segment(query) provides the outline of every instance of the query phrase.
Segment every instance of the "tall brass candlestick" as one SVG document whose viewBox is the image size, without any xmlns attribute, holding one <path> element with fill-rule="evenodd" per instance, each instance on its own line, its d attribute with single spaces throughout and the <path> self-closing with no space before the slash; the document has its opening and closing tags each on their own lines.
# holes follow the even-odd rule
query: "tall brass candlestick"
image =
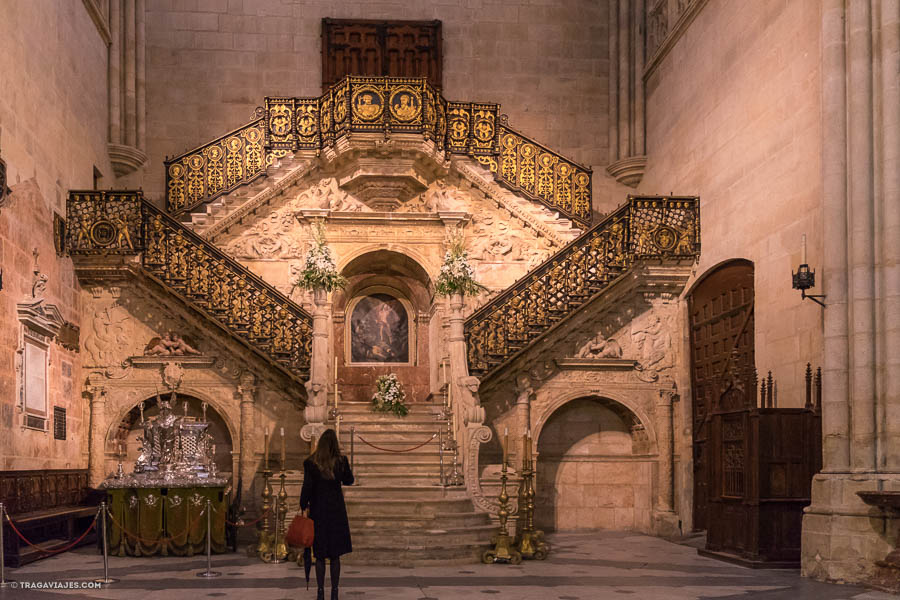
<svg viewBox="0 0 900 600">
<path fill-rule="evenodd" d="M 281 438 L 281 469 L 282 473 L 285 469 L 286 457 L 286 450 L 284 428 L 282 427 L 280 428 Z"/>
<path fill-rule="evenodd" d="M 493 549 L 485 551 L 482 556 L 482 562 L 489 564 L 497 562 L 508 562 L 512 564 L 520 564 L 523 556 L 514 548 L 508 528 L 508 519 L 510 514 L 509 497 L 507 489 L 507 467 L 504 461 L 501 470 L 501 490 L 498 498 L 499 504 L 499 509 L 498 513 L 499 525 L 498 531 L 491 541 L 494 545 Z"/>
</svg>

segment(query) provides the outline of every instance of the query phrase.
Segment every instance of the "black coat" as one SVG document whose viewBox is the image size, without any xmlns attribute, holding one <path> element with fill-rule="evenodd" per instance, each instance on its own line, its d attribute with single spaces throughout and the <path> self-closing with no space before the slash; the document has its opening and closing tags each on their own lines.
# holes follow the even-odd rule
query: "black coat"
<svg viewBox="0 0 900 600">
<path fill-rule="evenodd" d="M 334 479 L 325 479 L 319 469 L 309 457 L 304 462 L 304 478 L 300 498 L 300 509 L 310 508 L 310 517 L 314 522 L 314 534 L 313 551 L 317 558 L 336 558 L 343 554 L 352 552 L 352 548 L 348 518 L 341 485 L 353 485 L 354 477 L 346 456 L 341 456 L 335 466 Z"/>
</svg>

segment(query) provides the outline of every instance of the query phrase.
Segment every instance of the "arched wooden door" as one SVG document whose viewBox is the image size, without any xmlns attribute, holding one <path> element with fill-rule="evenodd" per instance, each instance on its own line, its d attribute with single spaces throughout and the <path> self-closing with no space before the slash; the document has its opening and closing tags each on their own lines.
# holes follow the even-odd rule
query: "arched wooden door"
<svg viewBox="0 0 900 600">
<path fill-rule="evenodd" d="M 738 367 L 753 367 L 755 363 L 754 351 L 754 268 L 750 261 L 736 260 L 721 265 L 705 276 L 689 295 L 692 387 L 693 393 L 693 466 L 694 483 L 693 506 L 694 530 L 707 529 L 708 485 L 711 453 L 708 445 L 709 415 L 714 397 L 722 392 L 719 388 L 733 352 L 737 351 Z"/>
</svg>

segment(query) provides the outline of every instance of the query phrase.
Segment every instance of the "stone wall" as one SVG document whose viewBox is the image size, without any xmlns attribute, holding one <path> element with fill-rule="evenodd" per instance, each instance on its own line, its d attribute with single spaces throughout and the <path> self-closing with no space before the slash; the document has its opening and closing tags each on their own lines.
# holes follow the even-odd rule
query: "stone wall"
<svg viewBox="0 0 900 600">
<path fill-rule="evenodd" d="M 771 370 L 778 381 L 779 406 L 801 406 L 804 399 L 804 371 L 807 360 L 816 365 L 822 362 L 822 309 L 791 289 L 791 272 L 800 262 L 801 235 L 806 232 L 809 242 L 808 264 L 821 269 L 823 243 L 821 212 L 821 137 L 820 0 L 742 2 L 738 0 L 726 0 L 707 4 L 646 82 L 647 147 L 648 161 L 640 192 L 700 195 L 703 254 L 690 285 L 715 266 L 734 257 L 752 260 L 756 269 L 756 365 L 761 372 Z"/>
<path fill-rule="evenodd" d="M 54 440 L 52 433 L 22 428 L 23 414 L 17 404 L 16 361 L 21 332 L 15 305 L 31 296 L 34 265 L 33 249 L 38 251 L 38 269 L 48 277 L 44 302 L 58 306 L 64 319 L 80 325 L 80 297 L 70 260 L 56 257 L 53 241 L 53 212 L 64 214 L 67 190 L 91 187 L 95 167 L 106 178 L 113 173 L 106 153 L 107 47 L 83 4 L 66 0 L 5 3 L 0 21 L 0 72 L 4 73 L 0 105 L 0 158 L 6 161 L 12 194 L 0 208 L 0 264 L 4 273 L 0 301 L 0 469 L 87 468 L 87 408 L 81 396 L 81 354 L 50 344 L 48 409 L 59 406 L 67 409 L 67 440 Z"/>
<path fill-rule="evenodd" d="M 164 181 L 163 156 L 174 155 L 207 142 L 249 121 L 255 107 L 261 105 L 265 95 L 315 96 L 321 94 L 321 18 L 439 20 L 443 21 L 444 93 L 450 99 L 500 102 L 514 127 L 581 163 L 595 165 L 595 206 L 614 206 L 624 202 L 624 194 L 607 190 L 611 185 L 602 170 L 607 161 L 607 8 L 605 3 L 582 1 L 567 2 L 511 0 L 492 2 L 485 0 L 426 1 L 402 4 L 373 0 L 363 2 L 279 0 L 150 0 L 147 4 L 148 153 L 151 160 L 145 189 L 154 197 L 162 196 Z"/>
</svg>

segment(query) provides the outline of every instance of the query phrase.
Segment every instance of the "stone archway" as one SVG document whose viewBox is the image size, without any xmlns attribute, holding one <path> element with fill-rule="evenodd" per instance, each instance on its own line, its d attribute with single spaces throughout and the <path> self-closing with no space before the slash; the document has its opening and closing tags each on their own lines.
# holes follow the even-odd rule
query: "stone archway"
<svg viewBox="0 0 900 600">
<path fill-rule="evenodd" d="M 657 460 L 652 454 L 652 444 L 638 417 L 625 406 L 613 400 L 598 396 L 582 396 L 566 402 L 554 410 L 544 421 L 537 435 L 536 524 L 544 530 L 577 530 L 608 529 L 650 531 L 651 526 L 652 482 L 652 464 Z"/>
<path fill-rule="evenodd" d="M 348 282 L 347 287 L 333 294 L 334 319 L 333 336 L 335 357 L 342 401 L 368 401 L 374 391 L 374 382 L 378 376 L 389 372 L 397 375 L 407 395 L 407 402 L 423 401 L 431 391 L 430 339 L 434 338 L 430 316 L 432 312 L 433 282 L 420 257 L 406 253 L 398 248 L 386 249 L 382 247 L 355 254 L 342 265 L 341 272 Z M 390 353 L 364 352 L 365 348 L 357 348 L 355 342 L 367 340 L 366 332 L 355 328 L 373 324 L 358 318 L 358 308 L 368 303 L 380 303 L 381 308 L 393 306 L 391 315 L 404 320 L 403 327 L 391 332 L 404 337 L 402 345 L 397 338 L 389 350 L 403 350 L 395 356 Z M 367 307 L 367 314 L 377 315 L 377 308 Z"/>
</svg>

